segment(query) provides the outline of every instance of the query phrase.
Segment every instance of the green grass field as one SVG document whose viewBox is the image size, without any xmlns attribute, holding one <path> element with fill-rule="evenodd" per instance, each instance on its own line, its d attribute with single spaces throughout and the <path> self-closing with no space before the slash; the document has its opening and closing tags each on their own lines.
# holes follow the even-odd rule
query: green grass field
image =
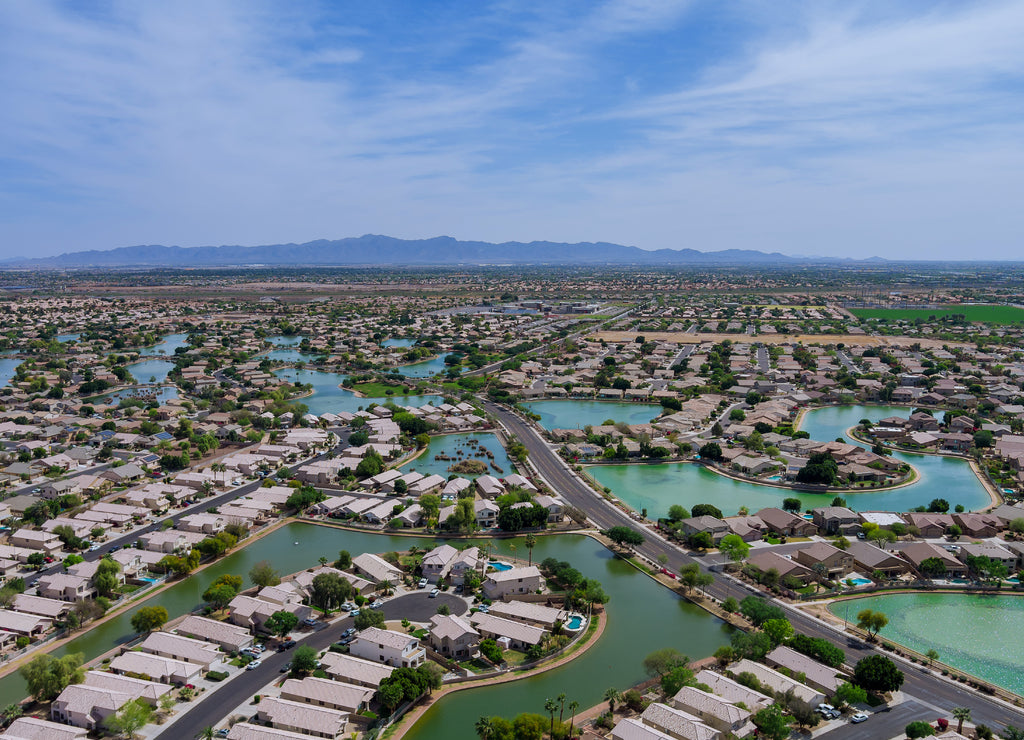
<svg viewBox="0 0 1024 740">
<path fill-rule="evenodd" d="M 978 322 L 994 324 L 1024 324 L 1024 309 L 1011 306 L 993 305 L 958 305 L 935 309 L 850 309 L 851 313 L 861 319 L 884 319 L 892 321 L 901 320 L 912 321 L 919 319 L 924 321 L 937 320 L 945 316 L 963 314 L 968 322 Z"/>
</svg>

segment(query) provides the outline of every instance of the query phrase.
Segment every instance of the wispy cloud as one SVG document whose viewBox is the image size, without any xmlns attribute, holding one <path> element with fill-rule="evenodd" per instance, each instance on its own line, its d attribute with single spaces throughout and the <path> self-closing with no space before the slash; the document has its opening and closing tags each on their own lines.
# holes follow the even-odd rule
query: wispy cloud
<svg viewBox="0 0 1024 740">
<path fill-rule="evenodd" d="M 1024 233 L 1016 195 L 1021 191 L 1024 6 L 1014 2 L 929 5 L 878 2 L 792 5 L 641 0 L 441 5 L 387 1 L 342 9 L 328 2 L 116 3 L 100 8 L 42 1 L 0 4 L 0 233 L 0 257 L 137 243 L 264 243 L 377 232 L 413 237 L 447 233 L 470 239 L 608 239 L 647 247 L 760 248 L 822 253 L 872 252 L 961 256 L 969 239 L 973 254 L 1004 255 Z"/>
</svg>

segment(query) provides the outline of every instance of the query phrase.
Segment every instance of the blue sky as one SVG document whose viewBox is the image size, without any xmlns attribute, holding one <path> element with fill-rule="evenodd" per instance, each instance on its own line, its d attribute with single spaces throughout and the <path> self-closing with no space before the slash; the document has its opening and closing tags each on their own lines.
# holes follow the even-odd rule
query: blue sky
<svg viewBox="0 0 1024 740">
<path fill-rule="evenodd" d="M 755 249 L 805 255 L 1017 259 L 1024 255 L 1024 2 L 751 2 L 628 0 L 617 2 L 262 2 L 251 0 L 80 2 L 9 0 L 0 11 L 0 259 L 141 244 L 262 244 L 381 233 L 410 239 L 440 235 L 487 240 L 609 241 L 649 248 Z"/>
</svg>

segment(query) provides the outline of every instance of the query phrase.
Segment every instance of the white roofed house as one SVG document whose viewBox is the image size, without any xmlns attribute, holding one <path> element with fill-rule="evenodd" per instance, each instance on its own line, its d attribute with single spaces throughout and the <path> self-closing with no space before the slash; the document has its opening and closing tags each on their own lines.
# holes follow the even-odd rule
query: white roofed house
<svg viewBox="0 0 1024 740">
<path fill-rule="evenodd" d="M 424 662 L 426 654 L 418 639 L 398 632 L 371 627 L 361 631 L 350 646 L 350 655 L 396 667 L 418 667 Z"/>
<path fill-rule="evenodd" d="M 477 525 L 482 528 L 490 528 L 495 526 L 497 522 L 497 518 L 500 508 L 493 501 L 484 499 L 485 500 L 476 500 L 473 502 L 474 506 L 475 518 Z"/>
<path fill-rule="evenodd" d="M 370 688 L 376 690 L 383 679 L 391 675 L 395 668 L 383 664 L 346 654 L 327 652 L 321 658 L 323 669 L 333 680 Z"/>
<path fill-rule="evenodd" d="M 498 479 L 487 474 L 479 476 L 476 480 L 476 484 L 480 494 L 486 498 L 493 499 L 505 492 L 503 483 Z"/>
<path fill-rule="evenodd" d="M 57 535 L 51 532 L 22 528 L 10 534 L 7 541 L 11 546 L 29 549 L 49 555 L 55 555 L 63 549 L 63 543 Z"/>
<path fill-rule="evenodd" d="M 45 598 L 56 599 L 67 601 L 79 601 L 91 597 L 96 593 L 96 589 L 92 586 L 91 578 L 76 575 L 61 573 L 42 576 L 37 580 L 37 593 Z"/>
<path fill-rule="evenodd" d="M 490 573 L 484 582 L 482 589 L 487 598 L 495 601 L 511 595 L 533 593 L 542 587 L 543 579 L 539 569 L 535 566 L 513 568 L 505 571 L 498 571 Z"/>
<path fill-rule="evenodd" d="M 102 725 L 103 721 L 129 701 L 140 699 L 154 707 L 158 702 L 159 698 L 170 691 L 170 686 L 106 672 L 86 671 L 84 683 L 71 685 L 64 689 L 51 706 L 51 720 L 89 729 L 95 729 Z"/>
<path fill-rule="evenodd" d="M 185 531 L 196 532 L 204 534 L 215 534 L 223 530 L 228 523 L 225 518 L 217 514 L 203 513 L 199 513 L 182 517 L 177 526 L 177 528 Z"/>
<path fill-rule="evenodd" d="M 442 655 L 459 659 L 471 657 L 477 653 L 481 635 L 467 620 L 460 616 L 448 615 L 436 615 L 431 618 L 431 628 L 427 639 L 431 648 Z"/>
<path fill-rule="evenodd" d="M 422 560 L 421 565 L 423 575 L 430 583 L 438 583 L 447 573 L 449 564 L 458 556 L 459 552 L 455 547 L 447 544 L 442 544 L 425 554 Z"/>
<path fill-rule="evenodd" d="M 672 699 L 671 706 L 697 717 L 706 724 L 718 730 L 742 737 L 752 733 L 754 728 L 751 722 L 752 711 L 748 708 L 743 708 L 716 695 L 690 686 L 685 686 Z"/>
<path fill-rule="evenodd" d="M 476 612 L 469 617 L 472 625 L 483 637 L 497 640 L 506 638 L 511 648 L 519 650 L 526 650 L 530 647 L 541 643 L 546 633 L 542 628 L 495 616 L 482 612 Z"/>
<path fill-rule="evenodd" d="M 396 524 L 403 527 L 415 527 L 420 525 L 423 520 L 423 508 L 418 504 L 413 504 L 403 510 L 392 519 L 392 523 Z"/>
<path fill-rule="evenodd" d="M 138 651 L 129 650 L 114 658 L 109 665 L 111 671 L 120 674 L 145 675 L 160 683 L 175 684 L 179 685 L 193 682 L 201 677 L 203 669 L 201 665 Z"/>
<path fill-rule="evenodd" d="M 88 733 L 87 729 L 52 722 L 34 717 L 20 717 L 14 721 L 0 737 L 8 740 L 86 740 Z"/>
<path fill-rule="evenodd" d="M 379 583 L 386 580 L 395 583 L 401 582 L 404 574 L 400 569 L 373 553 L 361 553 L 353 558 L 353 567 L 357 572 L 375 583 Z"/>
<path fill-rule="evenodd" d="M 309 736 L 334 739 L 343 734 L 346 728 L 348 713 L 332 709 L 284 699 L 266 696 L 259 702 L 257 714 L 258 718 L 276 729 L 288 730 Z"/>
<path fill-rule="evenodd" d="M 308 677 L 301 680 L 290 678 L 282 685 L 281 698 L 286 700 L 306 703 L 346 712 L 355 713 L 367 708 L 375 692 L 370 688 L 322 678 Z"/>
<path fill-rule="evenodd" d="M 259 598 L 255 598 L 243 595 L 238 595 L 229 604 L 231 622 L 239 626 L 250 628 L 257 630 L 263 630 L 268 619 L 277 611 L 286 611 L 296 615 L 301 620 L 308 618 L 312 613 L 311 607 L 297 603 L 290 603 L 280 604 Z"/>
<path fill-rule="evenodd" d="M 309 736 L 302 733 L 246 722 L 239 722 L 231 726 L 227 736 L 228 740 L 306 740 Z"/>
<path fill-rule="evenodd" d="M 227 652 L 236 652 L 253 645 L 253 637 L 248 629 L 225 622 L 210 619 L 196 615 L 189 615 L 175 628 L 177 633 L 181 635 L 219 645 L 221 649 Z"/>
<path fill-rule="evenodd" d="M 0 608 L 0 632 L 32 638 L 40 636 L 49 630 L 52 626 L 53 619 L 41 615 L 25 613 Z"/>
<path fill-rule="evenodd" d="M 548 495 L 537 495 L 533 501 L 548 510 L 548 522 L 559 522 L 564 519 L 565 507 L 563 503 L 558 499 Z"/>
<path fill-rule="evenodd" d="M 446 484 L 446 479 L 439 475 L 434 474 L 422 478 L 409 485 L 407 493 L 413 496 L 419 496 L 428 493 L 435 492 Z"/>
<path fill-rule="evenodd" d="M 152 632 L 141 645 L 142 651 L 156 655 L 193 663 L 199 665 L 205 670 L 209 670 L 211 665 L 220 661 L 223 656 L 215 645 L 207 642 L 165 632 Z"/>
</svg>

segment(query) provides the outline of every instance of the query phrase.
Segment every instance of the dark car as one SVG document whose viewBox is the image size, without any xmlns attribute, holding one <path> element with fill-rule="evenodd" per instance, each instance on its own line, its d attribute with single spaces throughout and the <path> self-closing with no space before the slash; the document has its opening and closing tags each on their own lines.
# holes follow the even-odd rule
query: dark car
<svg viewBox="0 0 1024 740">
<path fill-rule="evenodd" d="M 279 669 L 279 672 L 284 673 L 285 673 L 291 670 L 292 665 L 290 662 L 285 664 Z"/>
<path fill-rule="evenodd" d="M 283 642 L 279 645 L 279 650 L 287 650 L 293 648 L 298 643 L 294 640 L 290 639 Z"/>
</svg>

